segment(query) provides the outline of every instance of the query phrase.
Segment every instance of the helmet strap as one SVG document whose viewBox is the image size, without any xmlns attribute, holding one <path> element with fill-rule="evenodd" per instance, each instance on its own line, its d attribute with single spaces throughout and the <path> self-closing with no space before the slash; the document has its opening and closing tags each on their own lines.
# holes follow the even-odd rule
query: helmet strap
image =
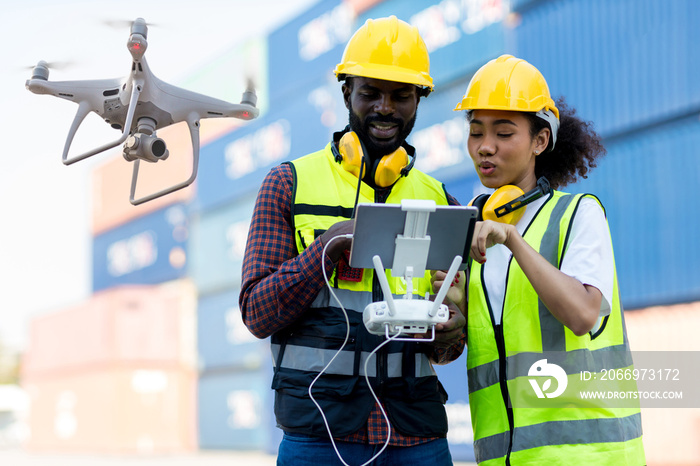
<svg viewBox="0 0 700 466">
<path fill-rule="evenodd" d="M 544 108 L 543 109 L 535 113 L 536 116 L 546 121 L 549 125 L 551 132 L 551 149 L 553 149 L 556 143 L 558 131 L 560 124 L 559 120 L 552 110 Z"/>
</svg>

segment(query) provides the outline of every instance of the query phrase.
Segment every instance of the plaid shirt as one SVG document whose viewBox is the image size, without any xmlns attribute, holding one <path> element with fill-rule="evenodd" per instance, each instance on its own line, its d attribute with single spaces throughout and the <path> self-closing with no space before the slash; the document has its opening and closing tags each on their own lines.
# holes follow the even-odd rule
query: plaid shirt
<svg viewBox="0 0 700 466">
<path fill-rule="evenodd" d="M 327 276 L 331 276 L 334 266 L 330 258 L 321 261 L 323 245 L 318 237 L 301 254 L 297 252 L 291 215 L 293 184 L 292 170 L 286 163 L 273 168 L 267 175 L 260 188 L 252 217 L 243 264 L 243 272 L 241 292 L 239 299 L 244 322 L 250 331 L 259 338 L 265 338 L 283 329 L 304 315 L 325 283 L 321 266 L 325 267 Z M 381 444 L 386 441 L 387 425 L 378 405 L 375 405 L 364 428 L 339 440 L 357 443 Z M 455 360 L 463 351 L 465 340 L 464 334 L 460 343 L 446 349 L 435 348 L 430 358 L 440 364 Z M 412 446 L 429 441 L 435 438 L 403 436 L 392 428 L 390 444 L 394 446 Z M 448 195 L 450 205 L 458 205 L 457 201 Z"/>
</svg>

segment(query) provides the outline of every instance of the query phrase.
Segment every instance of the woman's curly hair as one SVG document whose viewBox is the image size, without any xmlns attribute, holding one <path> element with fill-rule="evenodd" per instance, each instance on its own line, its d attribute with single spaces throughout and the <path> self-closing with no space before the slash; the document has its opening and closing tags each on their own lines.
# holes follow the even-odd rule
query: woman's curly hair
<svg viewBox="0 0 700 466">
<path fill-rule="evenodd" d="M 544 152 L 536 158 L 535 174 L 538 178 L 543 176 L 547 178 L 551 187 L 555 189 L 575 182 L 580 178 L 587 178 L 588 171 L 597 166 L 597 159 L 605 155 L 607 151 L 602 144 L 600 136 L 594 131 L 592 123 L 581 120 L 576 114 L 576 110 L 567 106 L 563 97 L 556 100 L 556 105 L 559 111 L 560 123 L 555 147 Z M 531 113 L 525 113 L 531 123 L 531 136 L 534 137 L 541 129 L 550 127 L 545 121 Z"/>
</svg>

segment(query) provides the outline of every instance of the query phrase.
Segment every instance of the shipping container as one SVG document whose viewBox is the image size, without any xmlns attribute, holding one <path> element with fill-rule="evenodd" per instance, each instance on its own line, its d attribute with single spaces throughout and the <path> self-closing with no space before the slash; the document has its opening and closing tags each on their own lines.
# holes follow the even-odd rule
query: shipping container
<svg viewBox="0 0 700 466">
<path fill-rule="evenodd" d="M 239 288 L 235 288 L 228 291 L 206 296 L 200 296 L 197 312 L 197 325 L 199 370 L 203 372 L 214 370 L 256 370 L 272 365 L 269 339 L 261 340 L 252 335 L 243 322 L 238 302 L 239 294 Z"/>
<path fill-rule="evenodd" d="M 22 378 L 56 377 L 116 365 L 174 367 L 194 368 L 196 363 L 195 320 L 196 292 L 190 280 L 184 279 L 156 286 L 124 286 L 98 292 L 85 301 L 69 308 L 34 318 L 30 323 L 28 347 L 22 362 Z"/>
<path fill-rule="evenodd" d="M 251 218 L 255 200 L 254 196 L 247 196 L 213 210 L 194 213 L 191 218 L 191 236 L 188 246 L 189 268 L 188 273 L 195 283 L 200 294 L 207 294 L 214 293 L 240 285 L 242 262 Z"/>
<path fill-rule="evenodd" d="M 269 89 L 271 106 L 280 99 L 284 99 L 301 92 L 305 92 L 309 84 L 320 79 L 334 78 L 333 71 L 337 63 L 339 63 L 346 44 L 356 29 L 355 14 L 353 6 L 349 3 L 338 0 L 321 0 L 295 18 L 270 33 L 268 37 L 269 75 Z"/>
<path fill-rule="evenodd" d="M 172 204 L 186 202 L 194 196 L 194 185 L 137 206 L 132 205 L 129 200 L 133 169 L 133 163 L 127 162 L 119 151 L 112 151 L 107 159 L 95 168 L 92 173 L 92 234 L 97 235 L 151 213 Z M 158 136 L 166 142 L 170 155 L 167 160 L 156 163 L 141 163 L 139 169 L 136 199 L 169 187 L 188 179 L 193 170 L 192 147 L 188 128 L 185 123 L 179 123 L 158 131 Z"/>
<path fill-rule="evenodd" d="M 271 102 L 270 110 L 266 115 L 204 146 L 202 150 L 197 197 L 192 203 L 192 211 L 204 211 L 223 206 L 240 198 L 256 194 L 263 179 L 271 167 L 321 149 L 329 142 L 332 132 L 342 129 L 347 123 L 347 112 L 343 103 L 340 83 L 327 79 L 320 79 L 313 82 L 295 94 Z"/>
<path fill-rule="evenodd" d="M 234 44 L 206 63 L 201 64 L 185 78 L 179 85 L 193 91 L 232 103 L 240 103 L 242 95 L 250 84 L 254 86 L 257 96 L 256 106 L 261 114 L 265 114 L 269 105 L 268 43 L 267 36 L 262 37 L 250 37 Z M 242 120 L 231 118 L 208 118 L 201 121 L 206 122 L 225 121 L 230 126 L 238 126 L 246 123 Z M 205 142 L 211 139 L 208 133 Z"/>
<path fill-rule="evenodd" d="M 700 185 L 700 119 L 695 116 L 658 125 L 642 132 L 604 141 L 608 153 L 590 173 L 589 178 L 564 189 L 570 192 L 591 192 L 599 197 L 606 209 L 612 237 L 622 301 L 627 310 L 661 304 L 670 304 L 700 299 L 700 244 L 693 240 L 686 240 L 681 232 L 694 232 L 700 229 L 699 210 L 692 200 L 697 198 L 696 186 Z"/>
<path fill-rule="evenodd" d="M 385 17 L 392 15 L 417 27 L 428 49 L 430 56 L 430 71 L 436 91 L 465 76 L 470 75 L 487 61 L 498 56 L 504 52 L 510 30 L 507 20 L 509 16 L 508 0 L 443 0 L 439 2 L 431 0 L 387 0 L 360 14 L 357 23 L 357 27 L 363 24 L 367 19 Z M 444 108 L 445 113 L 455 107 L 452 103 L 452 107 Z"/>
<path fill-rule="evenodd" d="M 282 432 L 275 427 L 273 413 L 273 392 L 270 387 L 272 371 L 270 364 L 261 369 L 250 371 L 241 370 L 211 371 L 200 374 L 198 386 L 198 417 L 199 445 L 201 449 L 223 449 L 276 451 Z"/>
<path fill-rule="evenodd" d="M 426 98 L 421 99 L 414 128 L 406 141 L 416 148 L 416 158 L 415 167 L 445 183 L 451 183 L 452 186 L 461 188 L 464 180 L 475 179 L 476 173 L 467 150 L 467 126 L 464 112 L 454 112 L 454 108 L 461 99 L 466 89 L 467 80 L 463 79 L 449 86 L 433 92 Z M 459 189 L 470 193 L 474 188 L 467 181 L 468 188 Z M 459 200 L 466 202 L 472 197 L 463 197 Z"/>
<path fill-rule="evenodd" d="M 625 317 L 630 347 L 633 353 L 642 351 L 677 355 L 681 352 L 695 359 L 700 349 L 700 342 L 697 337 L 697 332 L 700 327 L 700 301 L 670 306 L 658 306 L 632 311 L 625 312 Z M 700 435 L 700 408 L 692 407 L 678 409 L 666 408 L 646 408 L 642 407 L 642 424 L 646 457 L 648 465 L 675 464 L 698 464 L 700 460 L 700 450 L 696 440 Z M 697 379 L 695 374 L 680 373 L 684 384 Z M 673 370 L 677 367 L 672 360 L 664 367 L 658 367 L 663 370 Z M 689 406 L 697 406 L 697 400 L 682 401 Z"/>
<path fill-rule="evenodd" d="M 192 452 L 196 449 L 196 378 L 194 370 L 159 366 L 135 367 L 114 365 L 82 372 L 41 378 L 25 377 L 22 383 L 29 395 L 31 404 L 29 419 L 30 436 L 25 446 L 32 451 L 103 454 L 168 454 Z"/>
<path fill-rule="evenodd" d="M 124 284 L 157 284 L 185 277 L 187 263 L 186 248 L 189 233 L 188 216 L 185 204 L 178 203 L 166 207 L 104 232 L 94 237 L 93 244 L 93 290 L 96 291 Z"/>
<path fill-rule="evenodd" d="M 700 27 L 700 9 L 694 0 L 661 1 L 657 0 L 557 0 L 525 5 L 519 15 L 519 24 L 514 30 L 514 48 L 510 52 L 529 61 L 543 73 L 554 96 L 563 95 L 584 119 L 593 121 L 602 135 L 611 136 L 638 130 L 659 122 L 700 111 L 700 84 L 696 78 L 700 71 Z"/>
</svg>

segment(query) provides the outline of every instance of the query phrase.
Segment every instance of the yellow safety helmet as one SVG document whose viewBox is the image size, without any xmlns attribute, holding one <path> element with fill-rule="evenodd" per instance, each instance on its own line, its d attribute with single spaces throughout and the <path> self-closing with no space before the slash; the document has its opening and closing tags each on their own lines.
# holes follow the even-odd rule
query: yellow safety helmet
<svg viewBox="0 0 700 466">
<path fill-rule="evenodd" d="M 392 15 L 386 18 L 368 19 L 362 27 L 356 31 L 346 46 L 341 61 L 333 71 L 340 81 L 350 75 L 413 84 L 426 90 L 426 94 L 433 90 L 433 80 L 429 73 L 430 64 L 428 50 L 416 27 L 405 22 Z"/>
<path fill-rule="evenodd" d="M 550 94 L 549 88 L 545 79 L 538 69 L 523 59 L 519 59 L 511 55 L 502 55 L 484 65 L 474 74 L 460 103 L 456 106 L 455 111 L 464 110 L 468 111 L 480 109 L 531 112 L 548 122 L 552 131 L 552 148 L 556 141 L 556 137 L 559 126 L 559 112 Z"/>
</svg>

